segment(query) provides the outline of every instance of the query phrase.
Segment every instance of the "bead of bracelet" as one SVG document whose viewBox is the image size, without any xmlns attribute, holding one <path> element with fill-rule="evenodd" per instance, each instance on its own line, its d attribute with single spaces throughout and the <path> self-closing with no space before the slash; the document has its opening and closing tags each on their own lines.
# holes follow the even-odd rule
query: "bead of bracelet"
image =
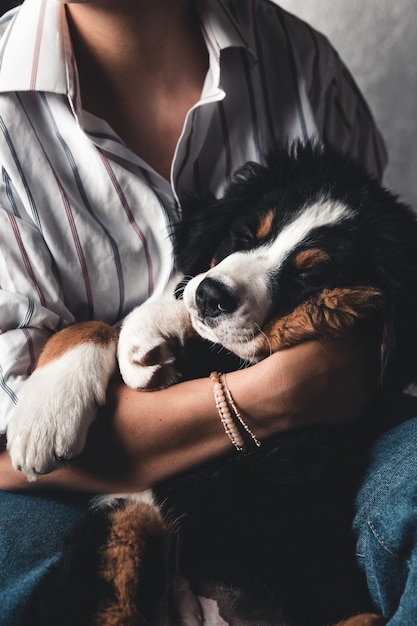
<svg viewBox="0 0 417 626">
<path fill-rule="evenodd" d="M 244 440 L 234 420 L 228 404 L 226 398 L 219 374 L 213 371 L 210 375 L 210 380 L 214 383 L 213 387 L 213 391 L 216 407 L 218 411 L 221 422 L 227 435 L 230 439 L 232 443 L 238 451 L 242 451 L 244 448 Z"/>
</svg>

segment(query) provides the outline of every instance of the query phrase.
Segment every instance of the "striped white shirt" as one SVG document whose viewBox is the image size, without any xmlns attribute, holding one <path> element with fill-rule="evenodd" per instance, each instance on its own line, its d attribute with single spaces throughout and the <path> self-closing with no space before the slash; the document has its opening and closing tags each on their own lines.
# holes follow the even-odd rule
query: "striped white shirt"
<svg viewBox="0 0 417 626">
<path fill-rule="evenodd" d="M 381 175 L 386 153 L 366 104 L 345 67 L 326 39 L 267 0 L 207 0 L 200 5 L 201 26 L 209 54 L 209 68 L 200 101 L 188 112 L 172 165 L 170 181 L 164 179 L 137 155 L 131 152 L 106 122 L 83 111 L 64 6 L 54 0 L 29 0 L 0 19 L 0 428 L 4 432 L 11 409 L 17 401 L 21 384 L 34 368 L 39 351 L 51 333 L 77 320 L 100 319 L 115 325 L 136 305 L 164 289 L 174 266 L 170 236 L 172 225 L 180 219 L 181 189 L 210 190 L 219 195 L 230 180 L 233 171 L 249 159 L 258 160 L 276 142 L 316 136 L 329 139 Z"/>
</svg>

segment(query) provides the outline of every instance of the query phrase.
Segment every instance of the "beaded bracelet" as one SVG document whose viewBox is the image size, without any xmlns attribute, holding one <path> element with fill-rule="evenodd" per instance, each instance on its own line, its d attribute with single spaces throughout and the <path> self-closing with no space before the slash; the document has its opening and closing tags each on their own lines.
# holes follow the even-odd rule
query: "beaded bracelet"
<svg viewBox="0 0 417 626">
<path fill-rule="evenodd" d="M 217 409 L 222 423 L 226 433 L 229 437 L 232 443 L 238 451 L 244 450 L 244 440 L 235 423 L 227 403 L 219 374 L 213 371 L 210 375 L 210 380 L 214 383 L 213 392 Z"/>
<path fill-rule="evenodd" d="M 261 442 L 257 438 L 253 432 L 249 427 L 242 417 L 235 403 L 227 384 L 226 378 L 226 374 L 224 374 L 220 376 L 223 381 L 224 389 L 226 393 L 229 403 L 232 408 L 235 415 L 240 424 L 252 439 L 254 443 L 257 447 L 261 447 Z"/>
<path fill-rule="evenodd" d="M 237 450 L 241 451 L 245 450 L 245 442 L 240 430 L 233 417 L 229 407 L 229 402 L 235 416 L 239 423 L 250 436 L 258 448 L 261 444 L 243 419 L 232 397 L 224 375 L 213 371 L 210 375 L 210 380 L 214 383 L 213 392 L 217 409 L 222 423 L 226 433 Z M 222 377 L 224 382 L 222 382 Z"/>
</svg>

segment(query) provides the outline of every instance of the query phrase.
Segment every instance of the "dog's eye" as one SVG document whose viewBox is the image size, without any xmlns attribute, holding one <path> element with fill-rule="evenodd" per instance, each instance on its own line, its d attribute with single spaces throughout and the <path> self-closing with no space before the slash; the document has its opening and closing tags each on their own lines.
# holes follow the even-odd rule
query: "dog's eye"
<svg viewBox="0 0 417 626">
<path fill-rule="evenodd" d="M 221 262 L 221 261 L 232 253 L 240 251 L 244 251 L 252 249 L 255 244 L 255 236 L 248 227 L 241 227 L 240 229 L 230 233 L 228 237 L 221 242 L 214 255 L 211 262 L 211 267 Z"/>
<path fill-rule="evenodd" d="M 242 250 L 247 250 L 251 249 L 254 245 L 254 243 L 255 239 L 253 234 L 249 229 L 240 235 L 239 240 L 239 249 Z"/>
</svg>

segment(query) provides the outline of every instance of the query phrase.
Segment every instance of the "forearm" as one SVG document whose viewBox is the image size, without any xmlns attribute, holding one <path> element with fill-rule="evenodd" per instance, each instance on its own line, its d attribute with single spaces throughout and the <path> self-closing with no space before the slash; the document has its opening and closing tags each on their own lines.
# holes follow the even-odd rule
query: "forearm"
<svg viewBox="0 0 417 626">
<path fill-rule="evenodd" d="M 52 488 L 80 490 L 94 492 L 112 492 L 145 489 L 162 480 L 233 450 L 230 440 L 225 434 L 214 403 L 212 382 L 207 378 L 179 384 L 164 390 L 153 392 L 137 392 L 119 384 L 110 387 L 106 406 L 100 413 L 92 429 L 84 453 L 74 461 L 29 485 L 23 475 L 11 469 L 7 454 L 0 455 L 0 487 L 8 489 L 31 488 Z M 375 385 L 370 372 L 374 371 L 368 355 L 355 338 L 349 337 L 339 341 L 305 343 L 293 349 L 278 353 L 250 368 L 227 374 L 227 381 L 237 405 L 257 437 L 262 440 L 271 435 L 290 428 L 296 428 L 316 423 L 340 422 L 358 417 L 369 402 Z"/>
<path fill-rule="evenodd" d="M 29 483 L 23 474 L 12 469 L 7 453 L 0 454 L 0 489 L 63 489 L 93 492 L 122 492 L 148 488 L 157 482 L 199 463 L 228 451 L 230 443 L 223 431 L 214 402 L 211 383 L 209 378 L 183 383 L 164 390 L 152 392 L 140 392 L 130 389 L 121 383 L 113 383 L 109 386 L 107 403 L 99 412 L 97 419 L 90 431 L 85 450 L 81 455 L 61 468 L 44 476 L 39 476 L 36 481 Z"/>
</svg>

